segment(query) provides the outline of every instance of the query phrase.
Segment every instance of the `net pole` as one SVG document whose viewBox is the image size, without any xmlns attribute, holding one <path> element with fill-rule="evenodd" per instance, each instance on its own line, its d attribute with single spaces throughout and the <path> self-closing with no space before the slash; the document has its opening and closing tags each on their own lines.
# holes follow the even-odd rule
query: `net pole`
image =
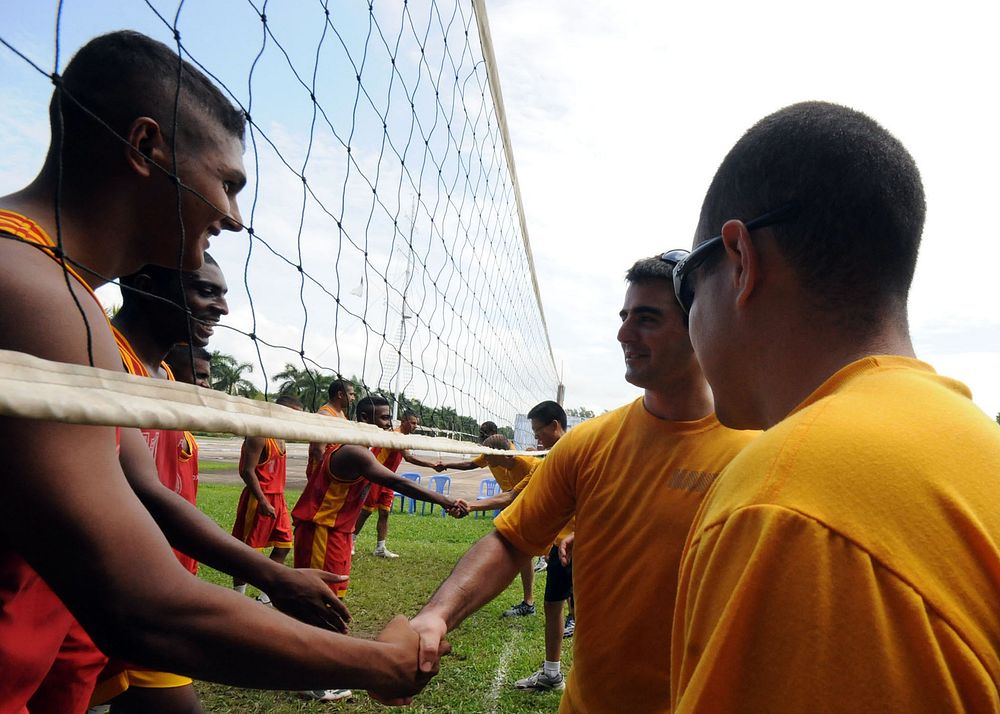
<svg viewBox="0 0 1000 714">
<path fill-rule="evenodd" d="M 474 8 L 483 56 L 486 65 L 488 82 L 494 103 L 497 123 L 501 134 L 506 161 L 510 175 L 527 263 L 553 370 L 556 370 L 554 357 L 541 298 L 529 237 L 526 218 L 517 175 L 498 71 L 489 25 L 485 0 L 473 0 Z"/>
</svg>

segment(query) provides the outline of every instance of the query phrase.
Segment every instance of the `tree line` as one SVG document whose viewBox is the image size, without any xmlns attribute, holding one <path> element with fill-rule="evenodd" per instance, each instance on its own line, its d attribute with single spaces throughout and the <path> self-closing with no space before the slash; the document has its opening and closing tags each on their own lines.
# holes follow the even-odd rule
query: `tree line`
<svg viewBox="0 0 1000 714">
<path fill-rule="evenodd" d="M 326 402 L 329 386 L 337 377 L 288 363 L 281 371 L 273 375 L 268 382 L 275 384 L 275 391 L 266 395 L 273 399 L 280 395 L 289 394 L 298 397 L 309 411 L 313 411 Z M 479 421 L 473 417 L 459 414 L 451 407 L 435 407 L 423 404 L 420 400 L 401 393 L 397 412 L 412 411 L 421 418 L 421 426 L 453 432 L 453 438 L 474 439 L 478 433 Z M 231 355 L 215 350 L 211 355 L 211 384 L 214 389 L 234 395 L 255 399 L 264 399 L 265 395 L 246 377 L 254 372 L 254 365 L 248 362 L 241 362 Z M 395 395 L 383 389 L 371 389 L 354 375 L 348 378 L 341 377 L 352 383 L 359 398 L 370 394 L 383 396 L 392 404 L 395 400 Z M 500 431 L 512 439 L 514 431 L 508 426 L 501 426 Z"/>
</svg>

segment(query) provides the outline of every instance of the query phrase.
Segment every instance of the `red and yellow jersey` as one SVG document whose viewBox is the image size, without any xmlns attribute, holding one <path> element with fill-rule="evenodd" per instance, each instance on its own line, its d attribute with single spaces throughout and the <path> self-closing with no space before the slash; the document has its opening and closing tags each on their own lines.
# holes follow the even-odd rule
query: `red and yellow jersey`
<svg viewBox="0 0 1000 714">
<path fill-rule="evenodd" d="M 287 458 L 284 443 L 272 438 L 267 438 L 261 455 L 261 459 L 255 468 L 255 473 L 262 492 L 266 494 L 280 494 L 284 493 L 286 482 L 286 466 Z M 245 466 L 244 456 L 241 451 L 240 464 L 239 466 L 241 473 Z"/>
<path fill-rule="evenodd" d="M 18 552 L 10 540 L 0 545 L 0 674 L 0 710 L 16 712 L 25 711 L 29 699 L 41 684 L 75 621 L 60 599 Z M 60 262 L 52 249 L 57 245 L 36 222 L 13 211 L 0 210 L 0 230 L 32 244 L 45 247 L 45 253 L 55 261 Z M 68 263 L 64 268 L 93 298 L 103 312 L 103 308 L 90 286 Z M 115 428 L 116 448 L 120 442 L 120 429 Z"/>
<path fill-rule="evenodd" d="M 193 434 L 187 430 L 182 433 L 182 438 L 178 444 L 178 470 L 180 477 L 181 491 L 178 491 L 185 499 L 194 504 L 196 501 L 199 471 L 198 466 L 198 444 Z"/>
<path fill-rule="evenodd" d="M 181 495 L 193 505 L 196 501 L 197 483 L 193 477 L 196 472 L 196 467 L 190 467 L 194 439 L 188 433 L 172 429 L 140 429 L 146 441 L 154 460 L 159 478 L 163 485 Z M 132 375 L 150 377 L 149 373 L 125 337 L 119 330 L 111 326 L 125 369 Z M 168 380 L 174 381 L 173 375 L 166 363 L 161 363 L 161 367 L 165 370 Z M 182 458 L 187 465 L 181 469 Z"/>
<path fill-rule="evenodd" d="M 37 223 L 22 215 L 12 211 L 0 209 L 0 231 L 20 238 L 27 242 L 47 248 L 44 252 L 56 262 L 61 263 L 54 251 L 56 244 Z M 66 262 L 65 269 L 94 299 L 103 311 L 103 307 L 91 287 L 70 264 Z"/>
<path fill-rule="evenodd" d="M 384 465 L 388 469 L 395 472 L 403 459 L 403 451 L 381 447 L 373 447 L 371 451 L 380 464 Z M 392 430 L 398 433 L 399 429 Z"/>
<path fill-rule="evenodd" d="M 322 414 L 336 418 L 346 419 L 345 415 L 328 403 L 322 406 L 317 410 L 316 414 Z M 306 471 L 307 479 L 310 478 L 312 473 L 320 462 L 310 454 L 307 464 Z M 328 443 L 323 445 L 324 452 L 333 445 Z"/>
<path fill-rule="evenodd" d="M 307 476 L 307 485 L 292 511 L 292 517 L 295 522 L 310 521 L 334 531 L 353 532 L 369 482 L 361 476 L 346 479 L 332 473 L 329 464 L 331 456 L 342 447 L 338 443 L 327 447 L 318 468 L 312 470 Z"/>
</svg>

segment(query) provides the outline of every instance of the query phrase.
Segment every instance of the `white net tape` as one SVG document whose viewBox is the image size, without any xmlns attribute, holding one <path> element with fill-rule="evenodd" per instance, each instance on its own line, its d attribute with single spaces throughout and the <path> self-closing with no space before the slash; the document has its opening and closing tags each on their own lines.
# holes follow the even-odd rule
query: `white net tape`
<svg viewBox="0 0 1000 714">
<path fill-rule="evenodd" d="M 539 456 L 543 452 L 520 452 L 489 449 L 477 444 L 439 437 L 408 435 L 383 430 L 372 425 L 298 411 L 268 402 L 249 399 L 187 384 L 131 375 L 121 372 L 50 361 L 19 352 L 0 350 L 0 416 L 16 417 L 77 424 L 186 430 L 281 438 L 286 440 L 336 443 L 465 454 L 528 455 Z"/>
</svg>

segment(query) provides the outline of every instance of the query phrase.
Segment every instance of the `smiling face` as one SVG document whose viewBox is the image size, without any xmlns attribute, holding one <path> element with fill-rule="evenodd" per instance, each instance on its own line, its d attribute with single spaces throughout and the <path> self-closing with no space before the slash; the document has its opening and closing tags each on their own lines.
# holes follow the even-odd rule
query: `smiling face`
<svg viewBox="0 0 1000 714">
<path fill-rule="evenodd" d="M 203 347 L 208 344 L 214 330 L 214 325 L 218 324 L 222 316 L 229 313 L 226 297 L 228 287 L 221 269 L 216 263 L 206 262 L 201 268 L 184 275 L 183 280 L 186 302 L 191 314 L 191 335 L 195 346 Z"/>
<path fill-rule="evenodd" d="M 617 337 L 622 347 L 625 360 L 625 378 L 629 383 L 647 390 L 655 391 L 689 369 L 694 357 L 683 315 L 674 296 L 672 285 L 664 280 L 649 280 L 629 284 L 620 316 L 622 321 Z"/>
<path fill-rule="evenodd" d="M 176 173 L 181 185 L 179 211 L 177 187 L 167 172 L 154 166 L 169 167 L 173 165 L 173 149 L 162 134 L 157 135 L 158 142 L 149 164 L 142 164 L 150 177 L 142 213 L 149 232 L 143 249 L 146 253 L 144 262 L 177 269 L 179 253 L 182 270 L 192 271 L 200 268 L 211 238 L 225 231 L 242 231 L 242 220 L 237 201 L 237 195 L 247 182 L 242 156 L 244 147 L 240 138 L 229 133 L 205 117 L 195 138 L 178 141 Z M 183 235 L 183 252 L 180 244 Z"/>
</svg>

